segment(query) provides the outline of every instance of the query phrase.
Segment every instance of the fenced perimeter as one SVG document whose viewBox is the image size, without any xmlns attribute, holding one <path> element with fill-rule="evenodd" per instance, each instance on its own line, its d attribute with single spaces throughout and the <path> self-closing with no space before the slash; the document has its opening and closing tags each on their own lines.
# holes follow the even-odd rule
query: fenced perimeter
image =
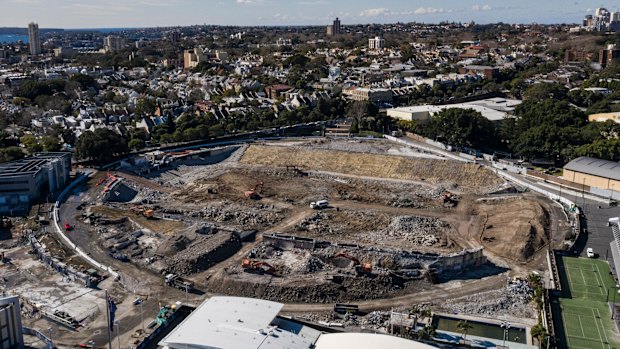
<svg viewBox="0 0 620 349">
<path fill-rule="evenodd" d="M 555 314 L 558 344 L 558 348 L 585 349 L 599 349 L 619 348 L 618 335 L 615 331 L 609 303 L 613 302 L 616 296 L 620 302 L 620 297 L 617 293 L 614 280 L 610 273 L 609 265 L 603 261 L 563 256 L 557 259 L 558 268 L 562 289 L 562 297 L 554 301 L 553 307 Z"/>
</svg>

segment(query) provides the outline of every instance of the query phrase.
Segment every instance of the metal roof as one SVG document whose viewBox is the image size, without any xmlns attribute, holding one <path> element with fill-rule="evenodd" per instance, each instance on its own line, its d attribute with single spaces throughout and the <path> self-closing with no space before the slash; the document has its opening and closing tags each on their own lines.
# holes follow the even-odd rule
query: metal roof
<svg viewBox="0 0 620 349">
<path fill-rule="evenodd" d="M 55 152 L 48 153 L 41 153 L 31 157 L 0 164 L 0 177 L 7 177 L 25 174 L 31 174 L 33 175 L 39 171 L 42 167 L 46 166 L 49 162 L 69 155 L 71 153 Z"/>
<path fill-rule="evenodd" d="M 284 304 L 257 299 L 238 297 L 212 297 L 201 304 L 198 308 L 158 344 L 177 349 L 199 349 L 210 348 L 233 349 L 294 349 L 311 348 L 318 337 L 318 333 L 314 336 L 304 336 L 303 331 L 289 332 L 273 323 Z"/>
<path fill-rule="evenodd" d="M 571 161 L 563 167 L 564 169 L 582 173 L 615 180 L 620 180 L 620 162 L 616 162 L 588 157 L 580 157 Z"/>
</svg>

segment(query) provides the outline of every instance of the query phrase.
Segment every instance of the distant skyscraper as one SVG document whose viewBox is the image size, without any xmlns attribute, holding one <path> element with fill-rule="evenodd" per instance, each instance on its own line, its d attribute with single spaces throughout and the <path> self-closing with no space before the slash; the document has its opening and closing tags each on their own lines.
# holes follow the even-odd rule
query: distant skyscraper
<svg viewBox="0 0 620 349">
<path fill-rule="evenodd" d="M 28 34 L 29 38 L 30 50 L 31 55 L 37 55 L 41 54 L 41 44 L 39 32 L 39 25 L 33 22 L 28 25 Z"/>
<path fill-rule="evenodd" d="M 108 37 L 104 37 L 104 48 L 106 52 L 114 52 L 119 51 L 123 49 L 125 45 L 125 41 L 122 37 L 114 36 L 106 36 Z"/>
<path fill-rule="evenodd" d="M 327 26 L 326 31 L 327 35 L 330 36 L 336 36 L 341 34 L 341 23 L 339 19 L 340 18 L 336 18 L 331 26 Z"/>
</svg>

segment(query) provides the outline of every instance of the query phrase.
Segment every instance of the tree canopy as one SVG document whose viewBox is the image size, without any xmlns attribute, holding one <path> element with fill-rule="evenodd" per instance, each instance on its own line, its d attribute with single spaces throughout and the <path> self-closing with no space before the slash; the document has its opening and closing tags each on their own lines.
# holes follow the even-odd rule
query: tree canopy
<svg viewBox="0 0 620 349">
<path fill-rule="evenodd" d="M 127 140 L 109 129 L 101 128 L 94 131 L 85 131 L 78 139 L 75 146 L 75 154 L 78 159 L 91 159 L 101 164 L 102 164 L 111 160 L 117 155 L 125 153 L 129 150 Z"/>
<path fill-rule="evenodd" d="M 454 145 L 472 147 L 480 149 L 486 148 L 496 143 L 495 130 L 492 122 L 485 118 L 478 112 L 472 109 L 451 108 L 442 111 L 432 118 L 426 126 L 427 135 L 432 138 Z"/>
</svg>

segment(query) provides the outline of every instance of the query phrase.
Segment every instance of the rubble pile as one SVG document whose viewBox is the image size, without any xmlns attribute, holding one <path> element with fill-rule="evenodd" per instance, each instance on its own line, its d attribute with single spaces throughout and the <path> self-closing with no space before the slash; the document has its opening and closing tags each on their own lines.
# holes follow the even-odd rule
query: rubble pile
<svg viewBox="0 0 620 349">
<path fill-rule="evenodd" d="M 319 259 L 313 256 L 310 256 L 310 257 L 303 261 L 303 262 L 297 269 L 297 271 L 305 274 L 310 273 L 314 273 L 323 270 L 324 266 L 324 263 Z"/>
<path fill-rule="evenodd" d="M 252 210 L 234 205 L 229 205 L 222 207 L 212 206 L 206 207 L 201 210 L 189 211 L 183 212 L 186 216 L 194 218 L 201 218 L 213 222 L 232 224 L 243 226 L 247 228 L 252 228 L 275 224 L 281 221 L 284 217 L 283 213 L 271 209 L 271 206 L 261 205 L 256 210 Z"/>
<path fill-rule="evenodd" d="M 317 212 L 310 216 L 306 218 L 300 222 L 297 226 L 298 229 L 302 231 L 307 231 L 317 233 L 332 233 L 333 231 L 331 227 L 327 224 L 322 221 L 327 220 L 332 218 L 332 215 L 324 212 Z"/>
<path fill-rule="evenodd" d="M 390 237 L 402 238 L 417 245 L 430 247 L 439 244 L 441 240 L 440 236 L 444 235 L 451 227 L 450 225 L 436 218 L 432 218 L 413 216 L 398 216 L 393 219 L 389 226 L 385 230 L 385 234 Z"/>
<path fill-rule="evenodd" d="M 241 242 L 237 234 L 228 232 L 220 232 L 210 236 L 197 235 L 190 245 L 165 259 L 165 263 L 167 271 L 178 274 L 187 275 L 203 271 L 211 266 L 228 258 L 235 254 L 241 247 Z"/>
<path fill-rule="evenodd" d="M 504 315 L 509 315 L 517 317 L 530 318 L 535 316 L 534 308 L 531 301 L 533 296 L 533 290 L 525 280 L 516 280 L 508 283 L 504 289 L 488 291 L 470 296 L 449 300 L 436 305 L 446 311 L 454 313 L 462 313 L 476 315 L 485 315 L 489 316 Z"/>
</svg>

